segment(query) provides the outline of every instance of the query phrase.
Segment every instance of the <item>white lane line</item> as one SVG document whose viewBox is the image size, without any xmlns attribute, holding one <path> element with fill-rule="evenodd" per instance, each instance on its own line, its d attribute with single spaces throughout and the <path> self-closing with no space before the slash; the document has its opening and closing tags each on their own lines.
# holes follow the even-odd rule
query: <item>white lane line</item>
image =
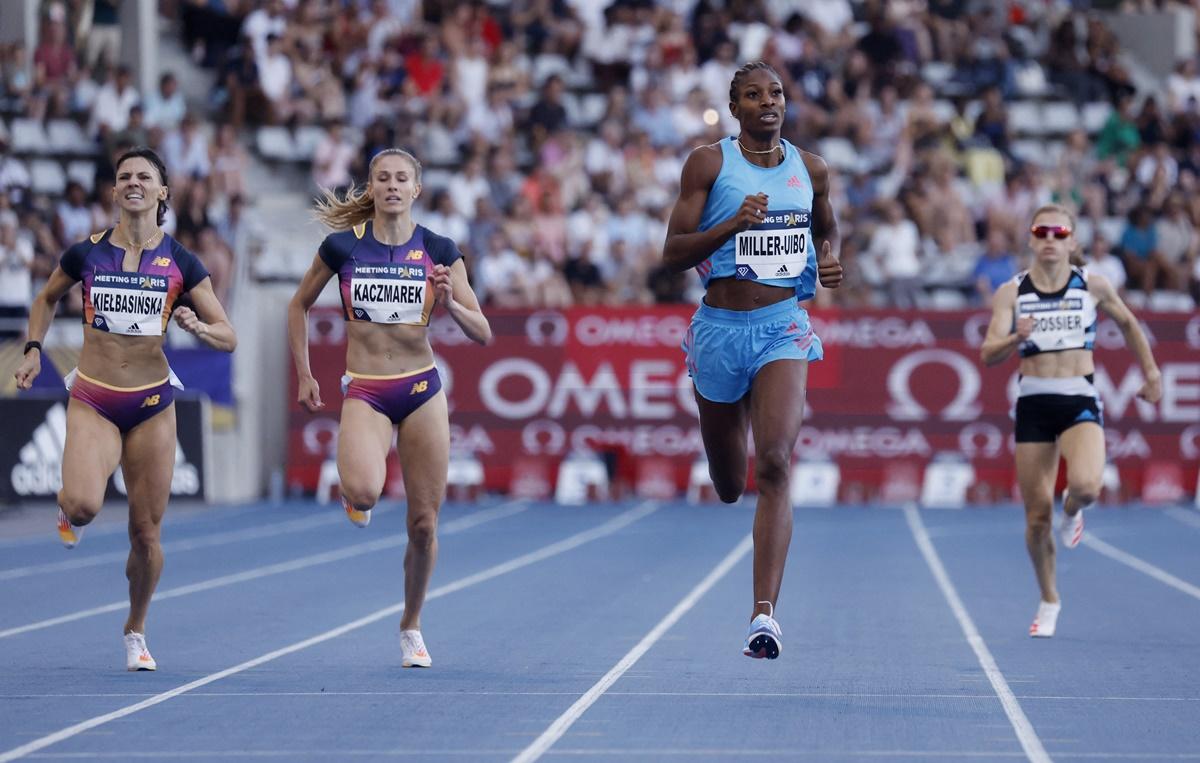
<svg viewBox="0 0 1200 763">
<path fill-rule="evenodd" d="M 977 659 L 1000 701 L 1027 758 L 1032 763 L 1050 763 L 1051 759 L 1021 707 L 972 620 L 948 575 L 917 509 L 908 505 L 904 511 L 911 532 L 944 597 L 949 605 Z"/>
<path fill-rule="evenodd" d="M 128 760 L 141 759 L 158 760 L 217 759 L 222 758 L 245 759 L 288 759 L 326 758 L 336 760 L 345 758 L 408 759 L 464 758 L 469 760 L 512 754 L 510 749 L 491 748 L 395 749 L 306 749 L 173 751 L 148 751 L 144 750 L 71 754 L 44 754 L 38 758 L 53 759 L 75 759 L 79 758 Z M 849 759 L 946 759 L 953 760 L 1015 758 L 1024 757 L 1021 752 L 972 750 L 966 751 L 878 749 L 861 750 L 840 749 L 755 748 L 754 752 L 765 757 L 786 759 L 811 758 L 821 761 Z M 659 759 L 668 758 L 698 759 L 702 757 L 729 760 L 745 758 L 749 753 L 743 748 L 555 748 L 556 756 Z M 1147 752 L 1127 753 L 1081 752 L 1069 753 L 1070 759 L 1103 760 L 1189 761 L 1200 760 L 1200 753 L 1183 753 Z"/>
<path fill-rule="evenodd" d="M 0 763 L 8 763 L 97 727 L 130 715 L 196 689 L 277 659 L 341 636 L 404 611 L 404 603 L 400 602 L 312 637 L 268 653 L 109 713 L 91 718 L 0 754 Z M 657 510 L 655 502 L 645 502 L 598 526 L 434 589 L 426 597 L 427 601 L 440 598 L 574 549 L 589 542 L 613 534 Z"/>
<path fill-rule="evenodd" d="M 764 697 L 788 698 L 905 699 L 949 699 L 973 701 L 995 697 L 994 693 L 957 694 L 935 693 L 819 692 L 700 692 L 642 691 L 608 691 L 608 696 L 649 697 L 680 697 L 748 699 Z M 310 697 L 429 696 L 559 696 L 576 695 L 574 691 L 406 690 L 402 691 L 311 691 L 277 692 L 265 691 L 243 692 L 192 692 L 188 698 L 229 697 Z M 1016 695 L 1019 700 L 1147 702 L 1200 702 L 1200 697 L 1160 697 Z M 2 694 L 0 699 L 66 699 L 124 697 L 128 698 L 154 696 L 149 692 L 125 693 Z M 1007 729 L 1008 723 L 997 726 Z"/>
<path fill-rule="evenodd" d="M 537 739 L 512 759 L 514 763 L 531 763 L 545 754 L 596 701 L 631 667 L 684 615 L 697 603 L 704 594 L 733 568 L 753 547 L 752 535 L 747 534 L 727 556 L 698 584 L 649 632 L 596 683 L 551 724 Z"/>
<path fill-rule="evenodd" d="M 175 598 L 226 586 L 342 560 L 382 550 L 403 546 L 407 543 L 407 533 L 399 533 L 372 541 L 356 544 L 332 551 L 302 557 L 285 562 L 259 567 L 174 588 L 156 592 L 153 598 L 154 602 Z M 0 631 L 0 638 L 5 638 L 127 608 L 128 600 L 108 604 L 6 629 Z M 483 510 L 448 523 L 439 529 L 439 536 L 455 534 L 480 524 L 514 515 L 529 509 L 528 504 L 503 504 L 493 509 Z"/>
<path fill-rule="evenodd" d="M 1165 510 L 1166 514 L 1176 520 L 1196 528 L 1200 528 L 1200 511 L 1177 508 L 1170 508 Z"/>
<path fill-rule="evenodd" d="M 340 509 L 337 513 L 329 513 L 282 522 L 276 524 L 204 535 L 188 539 L 164 542 L 162 546 L 164 553 L 175 553 L 298 532 L 347 521 Z M 0 582 L 39 574 L 85 568 L 125 560 L 128 556 L 128 550 L 118 551 L 74 558 L 58 562 L 0 570 Z"/>
<path fill-rule="evenodd" d="M 1188 595 L 1200 600 L 1200 587 L 1179 578 L 1158 567 L 1120 549 L 1090 534 L 1085 534 L 1082 540 L 1083 544 L 1094 550 Z"/>
</svg>

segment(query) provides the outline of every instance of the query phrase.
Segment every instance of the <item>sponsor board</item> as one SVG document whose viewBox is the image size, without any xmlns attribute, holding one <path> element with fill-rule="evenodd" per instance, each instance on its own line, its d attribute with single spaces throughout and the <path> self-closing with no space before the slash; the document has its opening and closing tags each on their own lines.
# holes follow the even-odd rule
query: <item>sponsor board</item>
<svg viewBox="0 0 1200 763">
<path fill-rule="evenodd" d="M 564 310 L 489 310 L 496 341 L 485 349 L 466 341 L 453 321 L 439 314 L 430 326 L 430 336 L 450 404 L 452 447 L 482 460 L 488 489 L 509 490 L 516 464 L 523 475 L 531 461 L 553 465 L 577 448 L 609 452 L 618 476 L 634 482 L 638 459 L 667 459 L 682 489 L 693 461 L 703 453 L 693 392 L 681 348 L 694 308 L 681 306 L 654 308 L 576 308 Z M 987 312 L 815 311 L 812 325 L 825 346 L 825 360 L 810 366 L 805 421 L 797 442 L 796 455 L 834 457 L 849 477 L 843 482 L 878 497 L 887 478 L 946 450 L 964 454 L 998 495 L 1011 493 L 1013 440 L 1011 414 L 1017 391 L 1017 361 L 986 369 L 978 360 L 989 317 Z M 1163 374 L 1163 401 L 1155 407 L 1135 398 L 1143 378 L 1116 325 L 1103 318 L 1097 329 L 1095 383 L 1104 404 L 1109 455 L 1128 484 L 1139 489 L 1146 463 L 1180 463 L 1186 484 L 1195 484 L 1200 430 L 1200 316 L 1161 314 L 1142 318 Z M 288 481 L 310 492 L 315 488 L 321 462 L 333 453 L 340 402 L 337 385 L 345 363 L 345 332 L 338 310 L 313 310 L 310 318 L 312 367 L 329 408 L 316 415 L 305 412 L 291 395 Z"/>
</svg>

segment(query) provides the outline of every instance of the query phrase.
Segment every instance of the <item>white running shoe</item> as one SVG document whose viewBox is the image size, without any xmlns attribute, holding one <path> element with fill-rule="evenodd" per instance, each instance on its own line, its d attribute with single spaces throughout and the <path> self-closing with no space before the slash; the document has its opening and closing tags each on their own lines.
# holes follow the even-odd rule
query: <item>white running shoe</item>
<svg viewBox="0 0 1200 763">
<path fill-rule="evenodd" d="M 78 545 L 81 540 L 83 532 L 83 526 L 73 526 L 63 510 L 59 507 L 57 521 L 57 529 L 61 541 L 67 549 L 72 549 Z"/>
<path fill-rule="evenodd" d="M 780 654 L 782 647 L 781 637 L 782 633 L 780 626 L 772 616 L 763 613 L 756 616 L 750 623 L 743 652 L 745 656 L 757 659 L 776 659 Z"/>
<path fill-rule="evenodd" d="M 365 528 L 369 525 L 371 518 L 371 510 L 361 511 L 356 509 L 342 496 L 342 502 L 349 520 L 355 525 L 361 528 Z"/>
<path fill-rule="evenodd" d="M 1049 638 L 1055 634 L 1057 621 L 1061 608 L 1061 602 L 1053 603 L 1041 601 L 1036 615 L 1029 632 L 1031 637 L 1040 638 Z"/>
<path fill-rule="evenodd" d="M 127 671 L 156 671 L 156 662 L 150 654 L 147 647 L 144 634 L 132 632 L 124 634 L 124 640 L 126 652 Z"/>
<path fill-rule="evenodd" d="M 432 662 L 419 630 L 400 630 L 400 637 L 402 660 L 402 667 L 431 667 Z"/>
<path fill-rule="evenodd" d="M 1060 526 L 1060 535 L 1062 542 L 1066 548 L 1076 548 L 1081 541 L 1084 529 L 1084 511 L 1081 507 L 1073 516 L 1069 515 L 1064 511 Z"/>
</svg>

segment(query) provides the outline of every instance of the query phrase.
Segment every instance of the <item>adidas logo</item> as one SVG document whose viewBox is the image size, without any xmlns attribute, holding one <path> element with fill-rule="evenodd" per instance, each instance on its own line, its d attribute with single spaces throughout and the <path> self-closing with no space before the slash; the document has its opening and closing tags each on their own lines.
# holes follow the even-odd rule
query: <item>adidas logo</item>
<svg viewBox="0 0 1200 763">
<path fill-rule="evenodd" d="M 127 328 L 127 333 L 141 333 L 140 325 L 136 323 L 131 323 Z"/>
<path fill-rule="evenodd" d="M 785 277 L 789 275 L 789 270 L 787 265 L 783 265 L 776 271 L 775 276 L 778 277 Z"/>
<path fill-rule="evenodd" d="M 388 317 L 388 321 L 396 321 L 400 320 L 401 316 L 398 312 L 394 312 Z"/>
<path fill-rule="evenodd" d="M 57 402 L 47 411 L 45 421 L 36 427 L 29 442 L 19 452 L 19 463 L 14 466 L 11 473 L 12 488 L 19 495 L 52 495 L 62 488 L 61 464 L 66 432 L 66 406 Z"/>
<path fill-rule="evenodd" d="M 799 188 L 803 187 L 803 184 L 797 176 L 793 175 L 787 180 L 787 187 L 792 188 Z"/>
<path fill-rule="evenodd" d="M 67 425 L 66 405 L 56 403 L 47 410 L 45 420 L 35 428 L 29 442 L 20 449 L 18 456 L 19 463 L 13 466 L 11 473 L 11 483 L 15 493 L 22 496 L 53 496 L 62 488 L 62 456 L 65 444 Z M 200 495 L 201 486 L 200 473 L 196 466 L 188 462 L 181 446 L 177 440 L 171 488 L 172 495 Z M 122 472 L 119 467 L 113 477 L 117 490 L 125 496 L 126 490 Z"/>
</svg>

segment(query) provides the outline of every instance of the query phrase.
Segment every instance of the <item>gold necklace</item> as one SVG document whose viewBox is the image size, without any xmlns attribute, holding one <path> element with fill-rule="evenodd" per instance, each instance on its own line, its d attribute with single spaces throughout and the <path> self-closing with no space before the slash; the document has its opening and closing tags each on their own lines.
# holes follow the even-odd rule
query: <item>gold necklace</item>
<svg viewBox="0 0 1200 763">
<path fill-rule="evenodd" d="M 121 230 L 124 236 L 125 234 L 126 244 L 129 247 L 135 247 L 139 250 L 145 250 L 148 245 L 159 235 L 160 231 L 156 230 L 143 242 L 140 245 L 132 241 L 125 230 Z"/>
<path fill-rule="evenodd" d="M 774 153 L 778 149 L 781 153 L 781 159 L 785 154 L 785 150 L 781 143 L 776 145 L 765 151 L 757 151 L 748 149 L 741 143 L 740 138 L 736 138 L 735 140 L 740 149 L 745 153 L 757 155 L 765 155 Z"/>
</svg>

